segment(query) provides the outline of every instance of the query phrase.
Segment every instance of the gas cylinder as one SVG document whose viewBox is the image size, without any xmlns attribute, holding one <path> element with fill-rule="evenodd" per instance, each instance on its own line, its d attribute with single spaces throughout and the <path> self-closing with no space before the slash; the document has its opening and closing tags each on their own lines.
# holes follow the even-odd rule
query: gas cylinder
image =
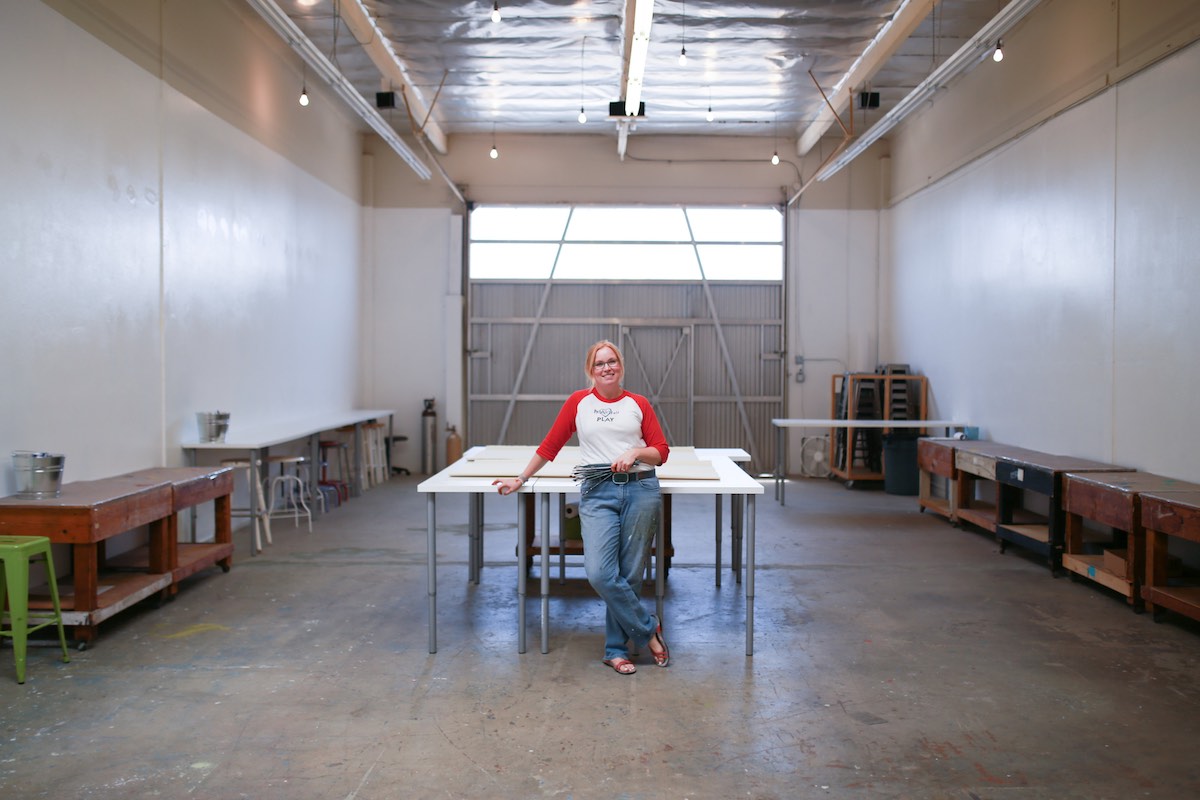
<svg viewBox="0 0 1200 800">
<path fill-rule="evenodd" d="M 422 464 L 422 472 L 426 475 L 432 475 L 437 472 L 436 455 L 436 444 L 437 414 L 434 408 L 435 398 L 429 398 L 423 400 L 424 406 L 422 414 L 422 437 L 421 442 Z"/>
<path fill-rule="evenodd" d="M 447 467 L 463 457 L 463 442 L 454 425 L 447 425 L 445 442 L 446 458 Z"/>
</svg>

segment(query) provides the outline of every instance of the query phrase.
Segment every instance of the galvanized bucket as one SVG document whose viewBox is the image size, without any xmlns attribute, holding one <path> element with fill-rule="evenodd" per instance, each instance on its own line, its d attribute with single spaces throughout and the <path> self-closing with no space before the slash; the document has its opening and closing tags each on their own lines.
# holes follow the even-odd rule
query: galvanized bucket
<svg viewBox="0 0 1200 800">
<path fill-rule="evenodd" d="M 197 416 L 199 432 L 199 438 L 201 442 L 223 442 L 228 428 L 230 415 L 228 412 L 197 412 Z"/>
<path fill-rule="evenodd" d="M 65 464 L 65 455 L 26 451 L 14 451 L 12 455 L 16 484 L 17 494 L 24 497 L 39 498 L 58 497 L 61 492 L 62 477 Z"/>
</svg>

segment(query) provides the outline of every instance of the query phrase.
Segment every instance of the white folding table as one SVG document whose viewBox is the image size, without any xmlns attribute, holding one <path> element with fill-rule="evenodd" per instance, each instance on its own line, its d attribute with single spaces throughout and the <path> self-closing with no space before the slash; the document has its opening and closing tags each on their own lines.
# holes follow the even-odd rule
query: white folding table
<svg viewBox="0 0 1200 800">
<path fill-rule="evenodd" d="M 482 500 L 485 493 L 497 491 L 492 483 L 500 475 L 516 474 L 511 465 L 462 469 L 464 463 L 487 458 L 482 448 L 472 448 L 463 458 L 420 484 L 417 491 L 427 494 L 427 507 L 429 626 L 429 653 L 436 653 L 436 603 L 437 583 L 436 544 L 436 496 L 441 493 L 464 493 L 470 495 L 469 522 L 470 548 L 482 548 Z M 744 526 L 738 526 L 738 510 L 734 512 L 735 528 L 744 527 L 746 550 L 746 655 L 753 654 L 753 618 L 755 526 L 755 496 L 764 493 L 764 486 L 735 464 L 729 456 L 748 457 L 744 451 L 697 451 L 697 456 L 704 455 L 716 473 L 716 478 L 698 479 L 660 477 L 659 484 L 664 495 L 707 494 L 719 498 L 727 495 L 740 501 L 744 499 Z M 541 652 L 548 652 L 549 624 L 549 545 L 550 495 L 578 491 L 577 483 L 567 476 L 538 476 L 522 485 L 516 495 L 536 495 L 540 501 L 541 535 Z M 518 501 L 518 652 L 526 651 L 526 624 L 525 603 L 527 584 L 526 563 L 527 557 L 525 504 Z M 657 611 L 661 620 L 664 606 L 665 576 L 661 565 L 655 572 L 655 588 Z M 483 554 L 472 551 L 470 580 L 476 582 Z M 664 549 L 662 525 L 655 539 L 659 565 L 663 563 Z M 523 467 L 528 458 L 516 453 L 505 456 Z M 456 471 L 497 473 L 490 475 L 466 474 L 455 475 Z M 664 467 L 665 476 L 671 472 Z"/>
<path fill-rule="evenodd" d="M 249 461 L 252 480 L 261 484 L 262 480 L 258 465 L 261 460 L 264 464 L 271 446 L 306 439 L 315 482 L 320 466 L 318 436 L 322 432 L 350 426 L 354 428 L 354 455 L 352 460 L 354 476 L 350 483 L 355 494 L 359 493 L 360 482 L 359 466 L 362 462 L 363 442 L 362 425 L 367 422 L 384 418 L 388 419 L 388 432 L 390 441 L 393 411 L 389 409 L 362 409 L 329 413 L 291 420 L 282 420 L 258 426 L 243 426 L 233 419 L 225 439 L 215 442 L 183 441 L 181 445 L 187 455 L 189 465 L 195 466 L 198 451 L 244 451 Z M 252 518 L 263 519 L 268 511 L 258 503 L 258 496 L 251 485 L 249 493 L 250 514 Z M 257 555 L 253 534 L 254 525 L 251 525 L 251 555 Z"/>
</svg>

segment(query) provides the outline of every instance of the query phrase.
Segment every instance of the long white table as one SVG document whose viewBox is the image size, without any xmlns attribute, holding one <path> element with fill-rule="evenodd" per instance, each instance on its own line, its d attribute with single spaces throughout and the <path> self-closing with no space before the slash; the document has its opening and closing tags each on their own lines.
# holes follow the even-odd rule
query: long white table
<svg viewBox="0 0 1200 800">
<path fill-rule="evenodd" d="M 755 496 L 764 493 L 764 486 L 739 467 L 725 453 L 698 450 L 696 455 L 704 455 L 715 470 L 717 477 L 709 479 L 669 478 L 670 472 L 665 466 L 658 482 L 664 495 L 702 494 L 744 499 L 744 524 L 736 527 L 744 530 L 746 549 L 746 655 L 753 654 L 753 619 L 755 527 Z M 437 554 L 436 498 L 439 493 L 470 494 L 469 523 L 472 549 L 481 541 L 483 495 L 497 490 L 492 484 L 496 476 L 454 475 L 464 463 L 480 456 L 480 449 L 472 448 L 463 458 L 420 484 L 417 491 L 427 494 L 427 507 L 429 626 L 429 653 L 437 652 L 436 626 Z M 535 477 L 520 487 L 516 495 L 535 495 L 540 502 L 541 536 L 541 647 L 543 654 L 549 650 L 549 582 L 550 496 L 578 492 L 578 484 L 568 477 Z M 518 652 L 525 653 L 526 645 L 527 543 L 525 534 L 528 524 L 524 502 L 517 502 L 518 559 Z M 663 530 L 661 524 L 656 539 L 657 567 L 655 571 L 655 588 L 657 611 L 662 620 L 665 589 Z M 730 451 L 734 456 L 743 451 Z M 473 553 L 472 563 L 478 563 Z"/>
<path fill-rule="evenodd" d="M 236 417 L 232 418 L 226 436 L 220 442 L 199 442 L 198 438 L 186 439 L 181 443 L 190 465 L 196 465 L 197 453 L 203 451 L 244 451 L 250 465 L 252 480 L 261 485 L 263 479 L 258 466 L 261 461 L 265 465 L 271 447 L 295 441 L 306 440 L 313 472 L 312 481 L 319 476 L 320 462 L 318 437 L 320 433 L 346 427 L 354 427 L 351 489 L 354 494 L 360 494 L 362 478 L 360 472 L 363 449 L 362 424 L 387 418 L 389 442 L 391 437 L 394 411 L 389 409 L 356 409 L 328 413 L 252 426 L 240 425 Z M 250 515 L 257 523 L 265 518 L 267 510 L 258 503 L 258 494 L 250 487 L 249 493 Z M 255 525 L 252 523 L 250 532 L 251 554 L 257 556 L 253 533 Z"/>
<path fill-rule="evenodd" d="M 777 431 L 776 462 L 773 476 L 775 497 L 783 506 L 785 499 L 784 495 L 787 431 L 792 428 L 846 428 L 850 439 L 850 429 L 899 429 L 918 430 L 928 428 L 944 428 L 948 436 L 954 430 L 962 430 L 966 427 L 965 423 L 947 420 L 900 420 L 852 419 L 785 418 L 774 418 L 770 421 Z"/>
</svg>

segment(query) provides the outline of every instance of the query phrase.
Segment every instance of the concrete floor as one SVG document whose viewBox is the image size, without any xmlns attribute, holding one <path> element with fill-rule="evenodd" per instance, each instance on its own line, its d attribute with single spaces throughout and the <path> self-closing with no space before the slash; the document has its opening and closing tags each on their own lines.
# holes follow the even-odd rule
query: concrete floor
<svg viewBox="0 0 1200 800">
<path fill-rule="evenodd" d="M 916 509 L 915 499 L 817 481 L 790 482 L 786 509 L 765 495 L 759 499 L 755 656 L 744 656 L 744 594 L 728 572 L 720 590 L 713 588 L 711 499 L 676 499 L 675 557 L 668 586 L 666 630 L 674 661 L 668 670 L 643 661 L 636 676 L 622 677 L 601 664 L 602 609 L 585 585 L 553 586 L 551 652 L 540 654 L 535 596 L 529 602 L 529 653 L 516 653 L 514 498 L 487 499 L 487 564 L 480 587 L 466 582 L 466 500 L 439 500 L 439 653 L 428 654 L 424 498 L 415 492 L 416 478 L 398 478 L 320 519 L 312 534 L 276 522 L 274 545 L 257 558 L 240 551 L 233 572 L 197 575 L 170 604 L 134 609 L 105 623 L 96 645 L 61 665 L 50 648 L 32 649 L 26 686 L 13 680 L 10 648 L 0 649 L 0 798 L 533 798 L 1179 798 L 1200 796 L 1200 685 L 1200 629 L 1176 618 L 1156 624 L 1097 586 L 1052 578 L 1041 563 Z"/>
</svg>

